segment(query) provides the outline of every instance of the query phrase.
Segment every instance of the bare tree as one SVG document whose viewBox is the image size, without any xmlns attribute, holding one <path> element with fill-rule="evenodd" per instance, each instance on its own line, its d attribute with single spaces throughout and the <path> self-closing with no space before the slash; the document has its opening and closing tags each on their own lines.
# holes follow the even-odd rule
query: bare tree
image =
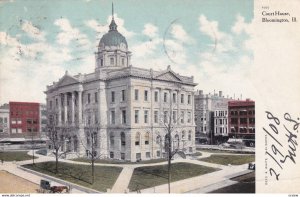
<svg viewBox="0 0 300 197">
<path fill-rule="evenodd" d="M 53 153 L 55 156 L 55 173 L 59 172 L 58 171 L 58 165 L 59 159 L 62 155 L 66 155 L 66 154 L 71 151 L 67 149 L 65 151 L 64 148 L 63 149 L 65 139 L 63 134 L 61 133 L 66 129 L 58 127 L 54 124 L 55 125 L 48 125 L 47 128 L 47 136 L 49 141 L 51 145 L 51 149 L 53 149 Z"/>
<path fill-rule="evenodd" d="M 164 129 L 166 133 L 164 141 L 161 142 L 164 143 L 165 150 L 167 154 L 168 166 L 168 192 L 170 193 L 171 172 L 171 167 L 172 163 L 171 162 L 174 156 L 175 155 L 180 152 L 185 152 L 185 146 L 186 144 L 183 140 L 182 148 L 179 147 L 179 138 L 174 140 L 178 140 L 177 144 L 177 147 L 175 147 L 176 144 L 173 143 L 173 148 L 172 146 L 173 136 L 175 131 L 179 128 L 178 123 L 178 122 L 181 118 L 185 118 L 180 114 L 179 116 L 180 111 L 177 108 L 176 110 L 173 104 L 172 99 L 170 94 L 170 103 L 169 108 L 165 111 L 163 111 L 163 114 L 161 120 Z"/>
<path fill-rule="evenodd" d="M 103 150 L 103 146 L 101 149 L 102 144 L 99 141 L 100 138 L 105 136 L 101 136 L 100 133 L 101 128 L 100 124 L 88 124 L 84 127 L 85 137 L 84 139 L 80 138 L 80 141 L 85 150 L 87 158 L 91 164 L 92 175 L 92 179 L 91 184 L 94 184 L 95 180 L 95 162 L 102 157 L 107 155 L 101 154 L 99 150 Z M 86 139 L 86 143 L 85 141 Z"/>
</svg>

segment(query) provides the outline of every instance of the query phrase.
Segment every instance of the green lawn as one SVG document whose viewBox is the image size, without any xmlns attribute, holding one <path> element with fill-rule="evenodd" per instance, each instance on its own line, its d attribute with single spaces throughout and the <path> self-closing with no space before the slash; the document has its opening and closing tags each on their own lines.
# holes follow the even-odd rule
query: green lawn
<svg viewBox="0 0 300 197">
<path fill-rule="evenodd" d="M 55 174 L 55 162 L 44 162 L 42 163 L 37 163 L 34 167 L 32 164 L 24 165 L 24 167 L 43 173 L 71 182 L 100 191 L 105 192 L 107 188 L 112 188 L 112 187 L 119 175 L 123 168 L 116 167 L 102 166 L 95 166 L 95 181 L 93 185 L 91 183 L 92 178 L 91 169 L 91 165 L 82 165 L 72 164 L 60 162 L 58 172 L 59 173 Z"/>
<path fill-rule="evenodd" d="M 243 175 L 239 177 L 233 178 L 230 180 L 238 181 L 238 183 L 222 188 L 216 190 L 209 193 L 255 193 L 255 172 L 251 172 L 251 173 L 244 175 Z"/>
<path fill-rule="evenodd" d="M 0 162 L 3 158 L 4 161 L 19 161 L 28 160 L 32 159 L 32 156 L 28 155 L 27 152 L 29 151 L 10 151 L 12 152 L 8 151 L 10 152 L 0 152 Z M 35 158 L 37 158 L 36 156 Z"/>
<path fill-rule="evenodd" d="M 255 161 L 255 155 L 224 155 L 214 154 L 209 157 L 200 159 L 198 160 L 203 161 L 211 163 L 215 163 L 225 165 L 231 164 L 232 165 L 239 165 Z"/>
<path fill-rule="evenodd" d="M 161 165 L 157 166 L 152 166 L 135 168 L 129 185 L 129 189 L 132 191 L 137 191 L 138 189 L 142 189 L 152 187 L 159 185 L 166 184 L 168 181 L 167 165 Z M 201 175 L 215 171 L 220 169 L 218 169 L 204 166 L 194 164 L 186 163 L 175 163 L 171 165 L 171 182 L 172 182 L 184 179 Z"/>
<path fill-rule="evenodd" d="M 96 160 L 95 163 L 110 164 L 146 164 L 157 163 L 167 161 L 167 160 L 163 158 L 161 159 L 144 160 L 143 161 L 137 162 L 123 161 L 119 160 L 103 159 Z M 72 159 L 73 161 L 86 162 L 90 162 L 90 159 L 84 158 L 75 158 L 77 159 Z"/>
</svg>

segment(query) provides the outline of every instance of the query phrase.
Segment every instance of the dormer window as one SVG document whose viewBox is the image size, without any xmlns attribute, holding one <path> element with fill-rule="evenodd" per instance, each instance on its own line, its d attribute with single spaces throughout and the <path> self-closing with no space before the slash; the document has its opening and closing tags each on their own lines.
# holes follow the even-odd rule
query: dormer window
<svg viewBox="0 0 300 197">
<path fill-rule="evenodd" d="M 110 58 L 110 65 L 114 65 L 114 58 Z"/>
</svg>

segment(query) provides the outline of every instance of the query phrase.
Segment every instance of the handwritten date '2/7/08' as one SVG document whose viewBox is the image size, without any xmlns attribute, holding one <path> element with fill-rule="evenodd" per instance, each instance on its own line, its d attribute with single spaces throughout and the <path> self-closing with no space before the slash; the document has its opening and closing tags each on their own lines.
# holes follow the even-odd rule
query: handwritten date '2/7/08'
<svg viewBox="0 0 300 197">
<path fill-rule="evenodd" d="M 265 111 L 266 115 L 269 122 L 269 127 L 262 129 L 265 131 L 266 137 L 272 139 L 271 146 L 266 145 L 266 157 L 269 157 L 273 161 L 274 165 L 268 165 L 268 170 L 270 175 L 278 180 L 281 172 L 283 171 L 286 163 L 289 162 L 296 164 L 295 157 L 296 159 L 296 150 L 298 145 L 297 140 L 298 128 L 300 123 L 299 118 L 293 119 L 289 113 L 285 113 L 283 117 L 285 119 L 281 121 L 278 117 L 274 116 L 270 111 Z M 280 132 L 284 132 L 285 136 L 284 138 L 280 137 Z"/>
</svg>

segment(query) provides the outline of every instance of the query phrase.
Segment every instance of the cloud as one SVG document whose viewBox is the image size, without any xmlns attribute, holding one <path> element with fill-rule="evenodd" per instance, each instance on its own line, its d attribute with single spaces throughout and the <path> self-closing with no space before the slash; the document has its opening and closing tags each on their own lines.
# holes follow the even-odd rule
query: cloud
<svg viewBox="0 0 300 197">
<path fill-rule="evenodd" d="M 199 19 L 198 17 L 199 25 L 199 30 L 204 34 L 210 37 L 210 39 L 215 43 L 211 46 L 216 48 L 214 49 L 220 52 L 225 52 L 230 51 L 235 49 L 232 36 L 226 33 L 219 30 L 218 22 L 216 21 L 209 21 L 204 15 L 200 15 Z"/>
<path fill-rule="evenodd" d="M 184 43 L 190 43 L 194 41 L 195 40 L 191 38 L 187 33 L 182 26 L 182 25 L 177 24 L 173 24 L 171 29 L 171 33 L 173 37 L 174 38 L 179 41 L 183 42 Z"/>
<path fill-rule="evenodd" d="M 59 19 L 55 20 L 54 24 L 58 26 L 60 28 L 61 32 L 59 32 L 56 38 L 57 43 L 61 44 L 62 45 L 69 45 L 71 41 L 75 41 L 80 44 L 83 45 L 90 45 L 90 42 L 85 34 L 81 33 L 79 29 L 77 28 L 72 27 L 68 19 L 64 18 Z"/>
<path fill-rule="evenodd" d="M 242 17 L 239 13 L 236 18 L 236 21 L 234 25 L 231 29 L 232 32 L 238 35 L 242 33 L 243 32 L 249 35 L 253 33 L 252 26 L 252 24 L 250 23 L 246 23 L 244 17 Z"/>
<path fill-rule="evenodd" d="M 41 31 L 38 27 L 33 25 L 30 21 L 26 21 L 22 23 L 22 27 L 21 27 L 24 32 L 26 32 L 26 34 L 30 37 L 39 41 L 45 41 L 45 32 Z"/>
<path fill-rule="evenodd" d="M 154 38 L 158 36 L 157 34 L 158 32 L 158 27 L 150 23 L 148 23 L 144 25 L 144 30 L 142 32 L 143 34 L 151 38 Z"/>
</svg>

